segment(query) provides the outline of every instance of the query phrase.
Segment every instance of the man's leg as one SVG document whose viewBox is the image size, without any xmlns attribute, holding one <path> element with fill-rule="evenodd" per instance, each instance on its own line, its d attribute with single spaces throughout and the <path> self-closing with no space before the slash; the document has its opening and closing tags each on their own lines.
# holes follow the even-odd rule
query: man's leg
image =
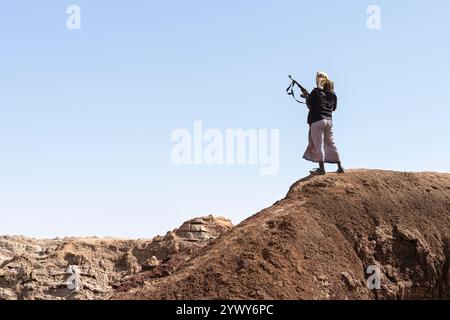
<svg viewBox="0 0 450 320">
<path fill-rule="evenodd" d="M 344 170 L 341 164 L 340 157 L 336 146 L 334 140 L 332 127 L 333 127 L 332 121 L 331 120 L 327 120 L 327 124 L 324 129 L 324 152 L 325 154 L 324 161 L 330 163 L 336 163 L 338 167 L 337 173 L 344 173 Z"/>
<path fill-rule="evenodd" d="M 325 119 L 321 121 L 318 121 L 313 123 L 311 126 L 311 135 L 315 149 L 315 153 L 318 157 L 319 169 L 310 172 L 313 174 L 325 174 L 324 159 L 325 155 L 323 150 L 324 142 L 324 130 L 326 123 Z"/>
<path fill-rule="evenodd" d="M 325 169 L 324 162 L 320 162 L 319 165 L 319 169 L 324 172 L 325 172 Z"/>
</svg>

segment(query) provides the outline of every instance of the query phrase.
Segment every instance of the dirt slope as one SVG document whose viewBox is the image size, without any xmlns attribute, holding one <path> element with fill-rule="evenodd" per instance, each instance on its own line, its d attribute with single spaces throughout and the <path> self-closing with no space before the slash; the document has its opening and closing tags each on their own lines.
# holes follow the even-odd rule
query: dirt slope
<svg viewBox="0 0 450 320">
<path fill-rule="evenodd" d="M 370 170 L 353 170 L 343 175 L 333 174 L 303 179 L 293 185 L 284 199 L 251 217 L 221 236 L 208 246 L 196 257 L 184 263 L 178 271 L 166 277 L 142 282 L 131 282 L 115 295 L 116 299 L 353 299 L 437 298 L 450 299 L 450 174 L 426 173 L 406 173 Z M 379 266 L 381 273 L 381 290 L 368 290 L 366 282 L 367 266 Z"/>
</svg>

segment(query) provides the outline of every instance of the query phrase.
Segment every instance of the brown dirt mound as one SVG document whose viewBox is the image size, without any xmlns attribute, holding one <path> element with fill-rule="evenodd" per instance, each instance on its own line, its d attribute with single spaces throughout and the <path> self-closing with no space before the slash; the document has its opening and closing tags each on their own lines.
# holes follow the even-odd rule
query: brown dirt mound
<svg viewBox="0 0 450 320">
<path fill-rule="evenodd" d="M 118 292 L 114 297 L 118 299 L 375 299 L 415 298 L 424 299 L 450 299 L 450 174 L 426 173 L 408 173 L 368 170 L 352 170 L 342 176 L 335 174 L 305 178 L 294 184 L 284 199 L 244 221 L 206 247 L 198 256 L 183 263 L 176 272 L 166 277 L 143 283 L 139 287 L 132 286 L 125 292 Z M 377 266 L 381 273 L 381 290 L 371 290 L 367 288 L 368 266 Z"/>
</svg>

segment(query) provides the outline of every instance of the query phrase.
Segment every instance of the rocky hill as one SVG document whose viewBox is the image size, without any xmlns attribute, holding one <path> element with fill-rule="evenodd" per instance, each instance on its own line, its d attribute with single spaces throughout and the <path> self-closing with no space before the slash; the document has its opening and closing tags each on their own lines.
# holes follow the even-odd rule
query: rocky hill
<svg viewBox="0 0 450 320">
<path fill-rule="evenodd" d="M 123 280 L 134 279 L 135 274 L 144 275 L 150 278 L 156 278 L 169 275 L 176 270 L 182 262 L 194 255 L 204 246 L 232 227 L 230 220 L 209 216 L 190 220 L 186 222 L 179 228 L 169 232 L 164 236 L 157 236 L 150 240 L 132 240 L 105 238 L 69 238 L 49 240 L 34 239 L 17 236 L 6 236 L 0 237 L 0 300 L 5 299 L 108 299 Z"/>
<path fill-rule="evenodd" d="M 180 228 L 151 240 L 133 240 L 82 238 L 39 240 L 20 237 L 0 237 L 0 299 L 450 299 L 450 174 L 428 173 L 411 173 L 371 170 L 350 170 L 345 174 L 307 177 L 292 185 L 286 197 L 234 227 L 227 219 L 210 217 L 197 218 L 184 223 Z"/>
<path fill-rule="evenodd" d="M 119 299 L 391 299 L 450 299 L 450 174 L 389 172 L 385 171 L 353 170 L 343 175 L 335 174 L 305 178 L 292 186 L 285 198 L 244 221 L 219 238 L 196 257 L 188 261 L 176 272 L 166 277 L 142 284 L 130 284 L 125 292 L 119 292 L 113 297 Z M 368 287 L 367 282 L 375 273 L 379 278 L 379 290 Z"/>
</svg>

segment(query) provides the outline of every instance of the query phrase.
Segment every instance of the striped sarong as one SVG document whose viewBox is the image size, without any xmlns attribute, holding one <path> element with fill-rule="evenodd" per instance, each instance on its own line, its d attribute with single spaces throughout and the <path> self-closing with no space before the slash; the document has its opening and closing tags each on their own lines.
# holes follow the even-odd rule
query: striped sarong
<svg viewBox="0 0 450 320">
<path fill-rule="evenodd" d="M 339 154 L 334 142 L 333 133 L 332 129 L 333 125 L 332 120 L 324 120 L 319 121 L 315 122 L 310 125 L 309 136 L 309 143 L 307 148 L 304 154 L 303 158 L 309 161 L 315 162 L 336 163 L 340 162 Z"/>
</svg>

